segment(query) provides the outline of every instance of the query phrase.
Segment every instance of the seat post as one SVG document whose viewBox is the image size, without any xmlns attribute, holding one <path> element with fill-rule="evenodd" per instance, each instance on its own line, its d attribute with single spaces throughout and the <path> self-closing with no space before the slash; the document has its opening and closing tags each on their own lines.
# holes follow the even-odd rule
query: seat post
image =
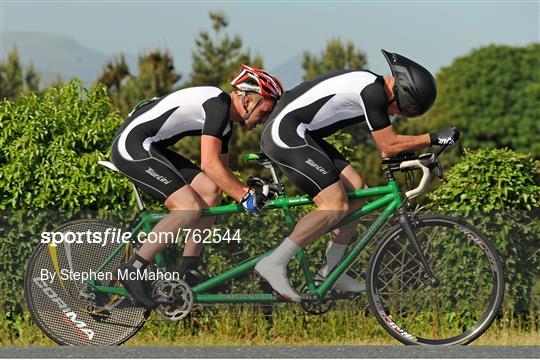
<svg viewBox="0 0 540 360">
<path fill-rule="evenodd" d="M 145 207 L 139 192 L 137 188 L 133 182 L 131 182 L 132 187 L 135 194 L 137 203 L 140 211 L 144 210 Z"/>
<path fill-rule="evenodd" d="M 270 169 L 270 170 L 272 177 L 273 183 L 278 186 L 279 195 L 284 195 L 286 194 L 284 185 L 280 182 L 280 179 L 277 170 L 277 166 L 271 161 L 265 161 L 265 162 L 261 164 L 266 168 Z"/>
<path fill-rule="evenodd" d="M 272 177 L 274 184 L 278 184 L 279 182 L 279 177 L 275 168 L 275 166 L 272 161 L 265 161 L 260 164 L 262 165 L 266 168 L 270 169 L 272 176 Z"/>
<path fill-rule="evenodd" d="M 270 167 L 270 169 L 274 183 L 278 184 L 279 182 L 280 184 L 280 180 L 275 167 L 273 164 Z"/>
</svg>

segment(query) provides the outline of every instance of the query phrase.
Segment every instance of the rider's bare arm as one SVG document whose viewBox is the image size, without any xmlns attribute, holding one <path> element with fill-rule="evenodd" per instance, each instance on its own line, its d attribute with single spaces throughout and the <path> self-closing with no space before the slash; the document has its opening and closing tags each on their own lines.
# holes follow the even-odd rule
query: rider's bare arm
<svg viewBox="0 0 540 360">
<path fill-rule="evenodd" d="M 430 145 L 431 143 L 429 134 L 417 135 L 409 136 L 411 135 L 403 135 L 397 134 L 393 126 L 389 126 L 383 129 L 375 131 L 371 133 L 379 150 L 384 158 L 394 156 L 404 151 L 414 149 L 426 147 Z"/>
<path fill-rule="evenodd" d="M 249 188 L 240 182 L 228 167 L 228 156 L 225 154 L 221 154 L 222 142 L 219 138 L 208 135 L 201 135 L 201 168 L 217 185 L 231 197 L 238 201 L 245 195 Z"/>
<path fill-rule="evenodd" d="M 220 158 L 223 164 L 227 167 L 228 167 L 229 163 L 229 154 L 227 153 L 223 154 L 220 154 Z"/>
</svg>

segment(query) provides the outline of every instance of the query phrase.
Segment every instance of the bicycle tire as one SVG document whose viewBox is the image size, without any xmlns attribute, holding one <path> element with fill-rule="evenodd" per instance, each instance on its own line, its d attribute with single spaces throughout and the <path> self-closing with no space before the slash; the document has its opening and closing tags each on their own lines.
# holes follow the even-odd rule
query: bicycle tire
<svg viewBox="0 0 540 360">
<path fill-rule="evenodd" d="M 60 244 L 53 251 L 47 243 L 40 243 L 34 250 L 27 264 L 24 283 L 24 297 L 32 319 L 47 336 L 60 345 L 89 345 L 93 346 L 120 345 L 136 334 L 148 318 L 150 311 L 144 308 L 136 306 L 131 300 L 107 295 L 99 295 L 103 306 L 92 314 L 87 307 L 96 302 L 81 297 L 80 293 L 84 283 L 79 281 L 66 279 L 60 282 L 58 273 L 51 283 L 41 278 L 41 269 L 57 273 L 51 250 L 55 253 L 56 263 L 61 273 L 67 269 L 77 272 L 96 270 L 118 245 L 118 243 L 96 244 L 83 242 L 70 244 L 66 243 Z M 124 232 L 118 225 L 104 221 L 92 219 L 80 219 L 63 224 L 55 231 L 60 233 L 75 232 L 102 232 L 110 229 Z M 132 254 L 125 253 L 112 259 L 103 271 L 116 271 L 120 263 Z M 117 279 L 107 284 L 118 286 Z"/>
<path fill-rule="evenodd" d="M 471 224 L 448 216 L 434 215 L 421 215 L 413 225 L 414 231 L 436 276 L 443 280 L 438 288 L 426 286 L 428 277 L 416 256 L 402 228 L 398 225 L 393 228 L 382 238 L 370 259 L 367 276 L 367 293 L 369 303 L 378 321 L 388 333 L 403 344 L 412 345 L 462 345 L 471 343 L 485 332 L 496 318 L 502 304 L 504 293 L 504 283 L 503 268 L 497 251 L 482 234 Z M 434 308 L 438 311 L 441 307 L 449 309 L 449 314 L 442 320 L 448 320 L 449 328 L 460 333 L 443 336 L 439 334 L 453 330 L 441 329 L 439 315 L 434 313 L 433 309 L 428 309 L 430 296 L 435 298 Z M 486 308 L 473 319 L 472 311 L 467 310 L 465 299 L 485 296 L 487 304 Z M 474 278 L 469 274 L 470 268 L 451 267 L 452 262 L 469 263 L 476 267 L 490 270 L 491 280 L 487 273 L 473 281 L 465 282 L 462 280 Z M 466 246 L 468 256 L 443 256 L 452 247 Z M 413 307 L 403 303 L 407 296 L 420 298 Z M 443 229 L 435 236 L 423 235 L 429 233 L 424 229 L 436 227 Z M 400 278 L 393 279 L 395 272 L 392 268 L 401 268 Z M 424 335 L 430 331 L 438 334 L 439 338 L 429 338 Z M 446 287 L 452 283 L 457 284 L 456 291 L 451 291 Z M 430 251 L 442 253 L 441 259 L 431 255 Z M 452 230 L 457 230 L 455 238 L 447 238 Z M 426 311 L 419 314 L 419 309 L 426 303 Z M 427 327 L 425 318 L 432 322 L 432 328 Z M 442 292 L 442 302 L 437 298 Z M 467 290 L 458 290 L 461 285 Z M 481 289 L 474 293 L 475 286 Z M 457 305 L 450 302 L 454 298 Z M 386 298 L 389 304 L 383 304 Z M 435 243 L 440 238 L 440 244 Z M 423 325 L 427 330 L 421 330 Z M 397 293 L 391 294 L 392 289 Z M 442 272 L 446 278 L 441 277 Z"/>
</svg>

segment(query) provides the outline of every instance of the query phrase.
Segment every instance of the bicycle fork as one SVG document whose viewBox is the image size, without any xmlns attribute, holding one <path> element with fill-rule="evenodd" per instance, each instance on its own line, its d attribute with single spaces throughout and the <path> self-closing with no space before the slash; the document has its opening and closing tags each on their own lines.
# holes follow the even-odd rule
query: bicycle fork
<svg viewBox="0 0 540 360">
<path fill-rule="evenodd" d="M 412 227 L 410 218 L 404 210 L 399 213 L 399 222 L 405 233 L 407 237 L 411 243 L 425 271 L 429 277 L 431 282 L 431 285 L 436 288 L 440 285 L 439 281 L 431 269 L 417 239 Z"/>
</svg>

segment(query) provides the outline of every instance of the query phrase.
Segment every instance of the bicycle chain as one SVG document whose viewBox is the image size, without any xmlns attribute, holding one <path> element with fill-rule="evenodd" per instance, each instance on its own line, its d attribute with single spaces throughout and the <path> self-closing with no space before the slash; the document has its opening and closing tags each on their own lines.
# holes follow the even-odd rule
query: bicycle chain
<svg viewBox="0 0 540 360">
<path fill-rule="evenodd" d="M 240 315 L 247 310 L 253 311 L 250 317 L 268 318 L 274 316 L 274 309 L 294 306 L 295 307 L 302 307 L 301 304 L 282 303 L 276 304 L 254 304 L 247 303 L 243 304 L 210 304 L 208 305 L 194 304 L 188 316 L 191 316 L 201 311 L 207 312 L 204 316 L 215 319 L 228 317 L 232 315 Z M 359 300 L 363 294 L 337 294 L 337 297 L 332 297 L 328 300 L 334 301 L 344 301 L 342 300 L 354 301 L 355 306 L 346 307 L 338 307 L 335 303 L 328 311 L 340 312 L 342 313 L 354 310 L 365 312 L 371 311 L 367 302 L 364 304 L 358 304 Z M 163 319 L 154 319 L 146 321 L 151 323 L 170 322 L 169 320 Z M 207 314 L 216 311 L 226 311 L 226 313 L 222 314 Z M 311 314 L 314 315 L 321 315 L 327 311 L 319 314 Z"/>
</svg>

